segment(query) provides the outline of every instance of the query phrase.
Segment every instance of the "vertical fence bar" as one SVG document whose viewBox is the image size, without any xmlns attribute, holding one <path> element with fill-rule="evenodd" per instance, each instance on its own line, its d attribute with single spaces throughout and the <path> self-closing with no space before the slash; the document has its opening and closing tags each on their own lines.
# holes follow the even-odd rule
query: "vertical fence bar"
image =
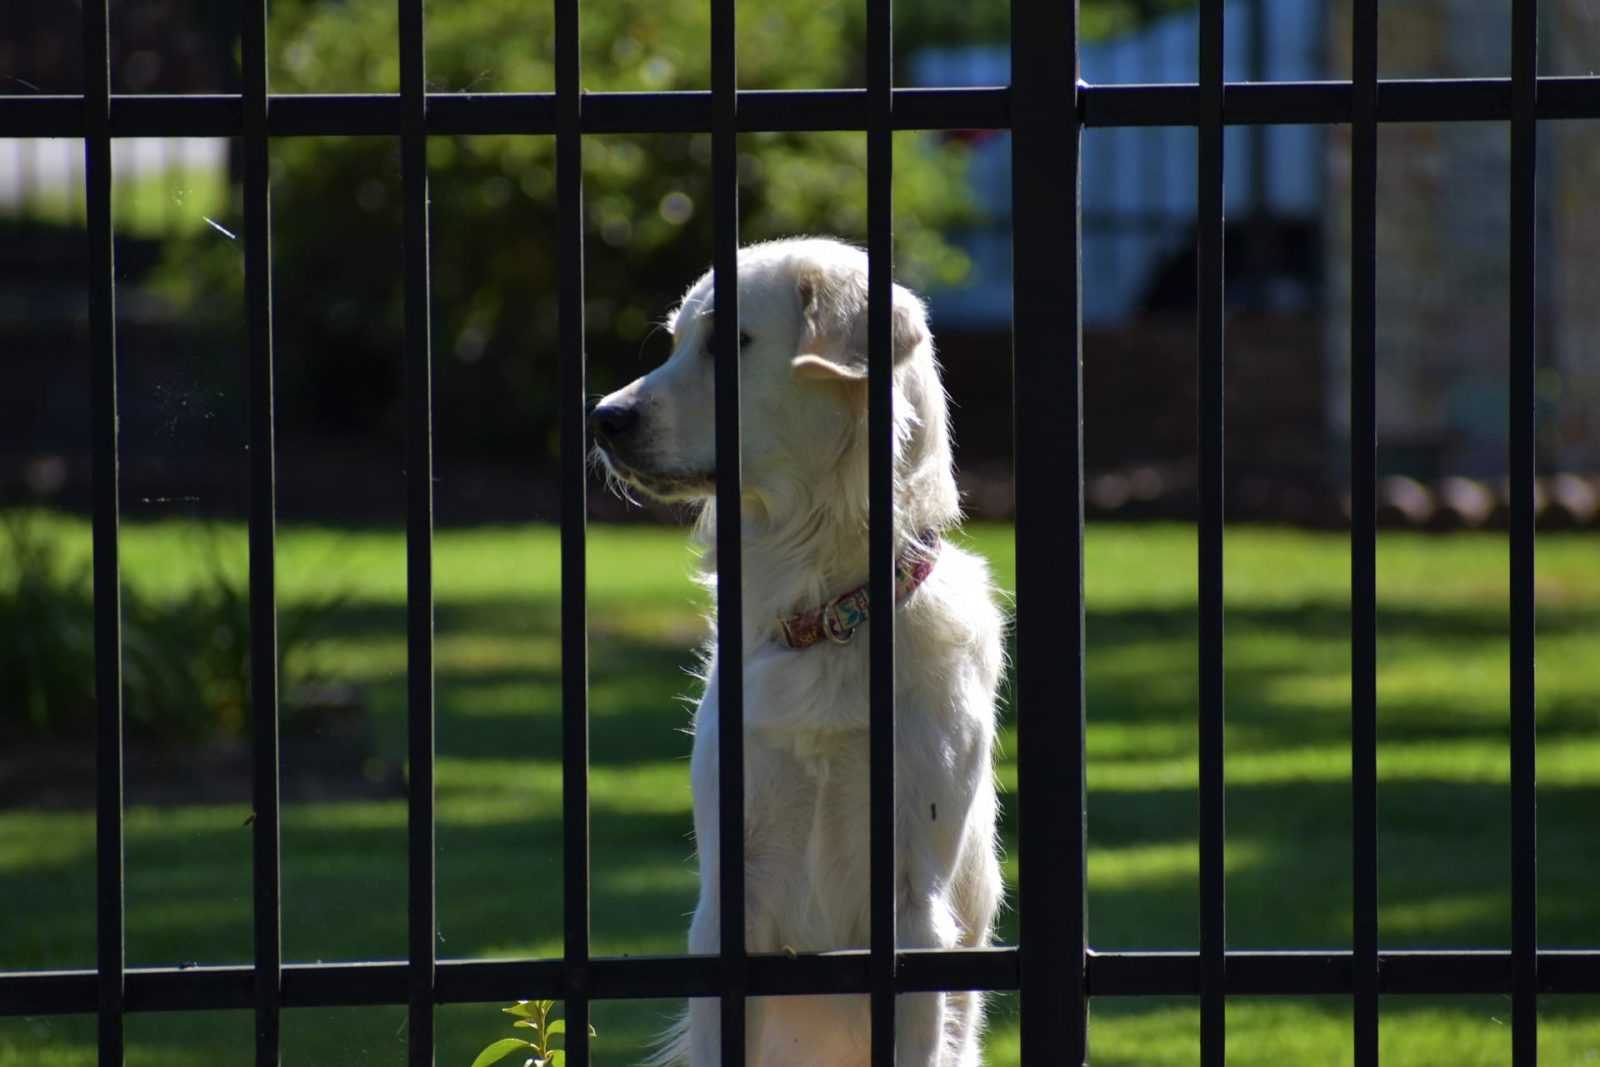
<svg viewBox="0 0 1600 1067">
<path fill-rule="evenodd" d="M 869 603 L 875 606 L 869 627 L 869 844 L 871 1061 L 874 1067 L 894 1067 L 896 1059 L 896 918 L 895 821 L 895 594 L 893 573 L 896 544 L 893 490 L 893 253 L 892 0 L 869 0 L 867 31 L 868 337 Z"/>
<path fill-rule="evenodd" d="M 1377 0 L 1355 0 L 1352 13 L 1351 240 L 1350 398 L 1351 548 L 1351 714 L 1353 994 L 1354 1062 L 1357 1067 L 1376 1067 L 1378 1060 L 1378 944 L 1376 600 L 1376 320 Z"/>
<path fill-rule="evenodd" d="M 1224 657 L 1223 535 L 1224 511 L 1224 128 L 1223 124 L 1224 8 L 1222 0 L 1201 0 L 1199 11 L 1199 99 L 1197 241 L 1198 399 L 1200 498 L 1198 550 L 1199 619 L 1199 729 L 1201 1060 L 1203 1067 L 1223 1067 L 1225 1051 L 1225 912 Z"/>
<path fill-rule="evenodd" d="M 93 477 L 93 594 L 95 613 L 95 670 L 97 713 L 97 937 L 99 1062 L 104 1067 L 123 1063 L 125 945 L 123 871 L 123 727 L 120 612 L 118 421 L 110 112 L 109 26 L 107 0 L 86 0 L 83 6 L 85 207 L 89 257 L 89 317 L 92 367 L 91 426 Z"/>
<path fill-rule="evenodd" d="M 402 111 L 401 156 L 402 170 L 407 418 L 407 531 L 409 932 L 408 1017 L 409 1062 L 415 1067 L 431 1067 L 434 1061 L 434 988 L 436 960 L 434 762 L 435 713 L 434 709 L 432 543 L 433 530 L 430 309 L 424 19 L 424 0 L 399 0 L 400 83 Z"/>
<path fill-rule="evenodd" d="M 1514 0 L 1512 11 L 1512 87 L 1510 215 L 1509 461 L 1511 490 L 1510 563 L 1511 630 L 1510 659 L 1511 754 L 1512 1033 L 1513 1067 L 1535 1067 L 1537 1060 L 1537 939 L 1535 653 L 1535 577 L 1534 482 L 1536 455 L 1535 381 L 1536 337 L 1536 183 L 1537 0 Z"/>
<path fill-rule="evenodd" d="M 1088 1062 L 1087 930 L 1084 654 L 1081 253 L 1081 116 L 1078 105 L 1078 3 L 1046 0 L 1012 0 L 1013 218 L 1025 224 L 1013 226 L 1013 351 L 1017 572 L 1016 687 L 1021 868 L 1021 1062 L 1079 1067 Z"/>
<path fill-rule="evenodd" d="M 260 1067 L 276 1067 L 280 1060 L 280 1001 L 282 967 L 278 685 L 275 580 L 275 497 L 274 370 L 272 332 L 267 27 L 266 0 L 249 0 L 242 9 L 241 52 L 244 143 L 245 264 L 248 348 L 250 472 L 249 539 L 250 681 L 253 736 L 253 848 L 256 1064 Z"/>
<path fill-rule="evenodd" d="M 743 697 L 743 636 L 739 328 L 738 274 L 739 204 L 737 181 L 737 63 L 734 0 L 711 0 L 712 143 L 714 310 L 716 505 L 719 811 L 718 851 L 721 973 L 721 1066 L 738 1067 L 745 1062 L 746 1036 L 745 843 Z"/>
<path fill-rule="evenodd" d="M 573 1067 L 587 1067 L 589 1060 L 590 893 L 588 677 L 586 599 L 586 368 L 584 292 L 584 260 L 579 1 L 555 0 L 557 130 L 556 151 L 558 217 L 561 452 L 562 476 L 561 530 L 563 855 L 564 962 L 566 975 L 567 1061 Z"/>
</svg>

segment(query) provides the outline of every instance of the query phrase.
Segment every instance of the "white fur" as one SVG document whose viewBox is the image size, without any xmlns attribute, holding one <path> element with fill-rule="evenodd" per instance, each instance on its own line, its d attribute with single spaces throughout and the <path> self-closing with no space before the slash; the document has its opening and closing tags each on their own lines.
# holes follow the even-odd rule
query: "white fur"
<svg viewBox="0 0 1600 1067">
<path fill-rule="evenodd" d="M 859 249 L 814 237 L 753 246 L 740 251 L 739 303 L 748 343 L 741 355 L 747 944 L 751 953 L 810 952 L 868 947 L 868 635 L 864 626 L 849 643 L 792 650 L 780 643 L 776 620 L 862 584 L 867 577 L 866 356 L 866 257 Z M 1002 668 L 1002 619 L 983 560 L 946 542 L 928 579 L 896 612 L 896 784 L 898 945 L 904 949 L 987 946 L 1003 891 L 996 842 L 996 799 L 991 767 L 996 690 Z M 669 321 L 676 343 L 668 362 L 600 403 L 637 406 L 642 418 L 631 446 L 599 449 L 611 474 L 652 494 L 704 503 L 696 533 L 704 549 L 706 582 L 714 582 L 712 360 L 706 351 L 713 286 L 709 272 L 691 287 Z M 946 530 L 960 520 L 943 392 L 920 300 L 896 285 L 894 316 L 896 545 L 905 546 L 920 529 Z M 869 1057 L 869 1017 L 865 996 L 758 998 L 749 1003 L 747 1063 L 752 1067 L 865 1067 Z M 688 938 L 691 953 L 718 952 L 718 670 L 714 638 L 708 646 L 705 690 L 696 711 L 691 775 L 701 890 Z M 901 1067 L 977 1067 L 984 1007 L 980 993 L 904 995 L 898 1002 L 896 1046 Z M 660 1063 L 718 1066 L 719 1002 L 696 999 L 663 1050 Z"/>
</svg>

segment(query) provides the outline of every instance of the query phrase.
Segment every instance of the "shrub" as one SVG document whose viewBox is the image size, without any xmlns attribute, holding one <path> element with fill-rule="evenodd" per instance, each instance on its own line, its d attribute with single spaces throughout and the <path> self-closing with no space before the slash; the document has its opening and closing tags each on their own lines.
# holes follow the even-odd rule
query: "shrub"
<svg viewBox="0 0 1600 1067">
<path fill-rule="evenodd" d="M 160 599 L 125 584 L 122 589 L 123 699 L 128 736 L 160 741 L 195 741 L 240 737 L 250 729 L 248 589 L 224 565 L 217 528 L 207 525 L 198 548 L 207 563 L 205 579 L 178 599 Z M 0 645 L 0 691 L 12 695 L 18 713 L 0 715 L 0 738 L 67 739 L 93 730 L 96 716 L 92 565 L 69 566 L 38 513 L 14 510 L 0 514 L 0 631 L 14 636 Z M 279 609 L 278 643 L 280 664 L 293 664 L 295 673 L 284 681 L 297 685 L 315 680 L 301 663 L 344 597 L 337 593 Z"/>
</svg>

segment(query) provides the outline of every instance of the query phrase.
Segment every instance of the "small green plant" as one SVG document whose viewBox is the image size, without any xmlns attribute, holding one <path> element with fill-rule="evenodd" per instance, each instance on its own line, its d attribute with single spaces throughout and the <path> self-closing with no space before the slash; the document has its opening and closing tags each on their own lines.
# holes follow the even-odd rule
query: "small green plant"
<svg viewBox="0 0 1600 1067">
<path fill-rule="evenodd" d="M 558 1040 L 564 1040 L 566 1020 L 550 1018 L 557 1005 L 553 1000 L 521 1000 L 501 1011 L 515 1017 L 514 1028 L 532 1031 L 532 1040 L 519 1037 L 502 1038 L 485 1047 L 473 1061 L 472 1067 L 486 1067 L 519 1050 L 526 1050 L 530 1053 L 522 1067 L 563 1067 L 565 1056 L 564 1049 L 557 1047 Z M 597 1034 L 591 1025 L 587 1031 L 591 1038 Z"/>
</svg>

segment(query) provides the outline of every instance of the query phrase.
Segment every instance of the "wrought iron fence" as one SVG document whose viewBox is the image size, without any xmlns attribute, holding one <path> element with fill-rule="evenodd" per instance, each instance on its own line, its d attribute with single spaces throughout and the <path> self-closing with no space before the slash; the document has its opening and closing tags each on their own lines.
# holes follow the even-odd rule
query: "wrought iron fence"
<svg viewBox="0 0 1600 1067">
<path fill-rule="evenodd" d="M 821 993 L 871 994 L 873 1064 L 893 1065 L 896 995 L 949 989 L 1021 990 L 1021 1055 L 1028 1067 L 1085 1062 L 1092 998 L 1130 995 L 1198 995 L 1201 1005 L 1201 1063 L 1224 1063 L 1225 1004 L 1229 995 L 1350 995 L 1356 1064 L 1377 1064 L 1379 994 L 1509 993 L 1514 1064 L 1537 1063 L 1536 1007 L 1541 994 L 1600 993 L 1600 951 L 1539 951 L 1535 875 L 1534 558 L 1535 133 L 1541 120 L 1600 117 L 1600 78 L 1537 78 L 1536 0 L 1514 0 L 1511 77 L 1467 80 L 1378 80 L 1376 0 L 1357 0 L 1351 82 L 1224 83 L 1222 0 L 1202 0 L 1198 84 L 1091 86 L 1078 82 L 1076 3 L 1013 0 L 1012 81 L 1008 87 L 894 89 L 888 0 L 873 0 L 869 19 L 867 88 L 747 93 L 736 89 L 734 0 L 713 0 L 709 93 L 582 93 L 577 0 L 556 0 L 556 85 L 553 93 L 429 94 L 425 90 L 423 0 L 400 0 L 401 87 L 397 94 L 270 96 L 266 61 L 266 0 L 246 0 L 240 95 L 114 96 L 109 92 L 107 0 L 86 0 L 84 95 L 0 98 L 0 136 L 80 136 L 85 142 L 92 356 L 98 799 L 98 962 L 95 970 L 0 974 L 0 1015 L 98 1012 L 100 1063 L 121 1064 L 127 1013 L 254 1007 L 257 1063 L 279 1062 L 280 1012 L 286 1007 L 407 1004 L 411 1063 L 432 1064 L 434 1006 L 544 996 L 567 1003 L 570 1063 L 583 1067 L 591 1000 L 640 997 L 721 997 L 724 1065 L 743 1062 L 746 997 Z M 1028 904 L 1018 946 L 969 951 L 896 951 L 893 880 L 892 616 L 871 627 L 871 946 L 867 951 L 798 957 L 747 956 L 744 948 L 742 690 L 739 671 L 724 674 L 721 718 L 721 954 L 718 957 L 594 958 L 590 952 L 581 164 L 585 136 L 615 132 L 710 132 L 715 208 L 716 303 L 732 309 L 737 243 L 736 136 L 758 130 L 862 130 L 869 140 L 871 597 L 892 602 L 889 375 L 892 132 L 905 129 L 1009 129 L 1014 133 L 1014 396 L 1019 614 L 1017 619 L 1021 896 Z M 1375 265 L 1377 126 L 1385 122 L 1507 121 L 1511 137 L 1511 942 L 1510 952 L 1380 952 L 1377 935 Z M 273 365 L 268 145 L 272 137 L 398 133 L 402 148 L 408 374 L 409 957 L 405 961 L 287 965 L 282 958 L 274 537 Z M 111 137 L 242 136 L 249 331 L 250 554 L 254 720 L 254 965 L 128 969 L 124 949 L 122 714 L 120 704 L 118 449 L 111 176 Z M 564 952 L 560 959 L 441 961 L 436 954 L 431 439 L 427 138 L 434 133 L 555 134 L 561 219 Z M 1223 371 L 1223 130 L 1230 125 L 1349 124 L 1352 129 L 1352 761 L 1354 910 L 1352 952 L 1227 952 L 1224 874 Z M 1092 951 L 1086 907 L 1080 133 L 1087 127 L 1181 125 L 1198 129 L 1200 940 L 1199 952 L 1100 953 Z M 720 610 L 724 620 L 740 615 L 737 330 L 719 331 L 716 354 Z M 741 627 L 719 627 L 723 663 L 742 660 Z"/>
</svg>

